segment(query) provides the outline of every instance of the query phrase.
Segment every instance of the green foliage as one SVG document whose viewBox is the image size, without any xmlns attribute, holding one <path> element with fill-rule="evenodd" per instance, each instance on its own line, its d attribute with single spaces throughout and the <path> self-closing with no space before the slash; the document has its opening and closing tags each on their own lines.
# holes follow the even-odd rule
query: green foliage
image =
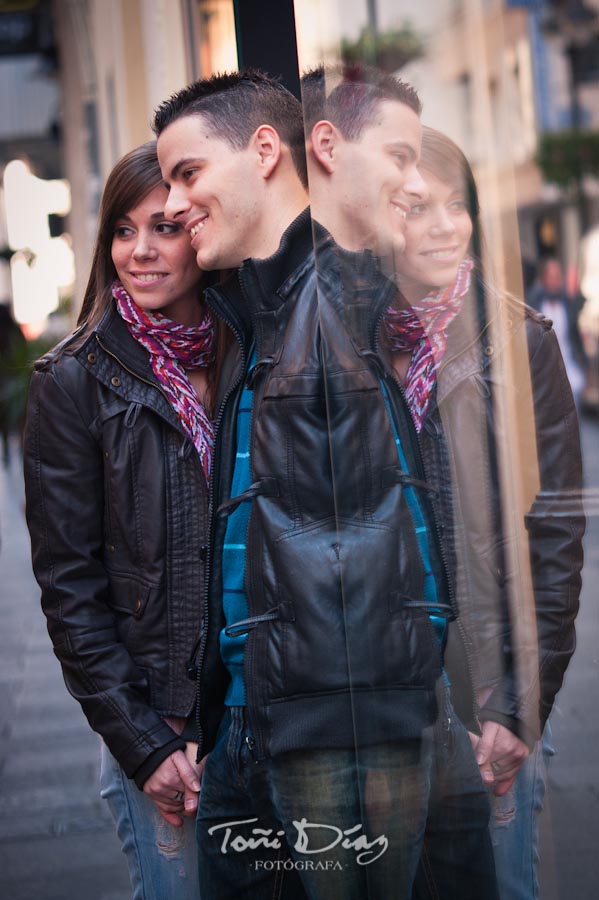
<svg viewBox="0 0 599 900">
<path fill-rule="evenodd" d="M 0 358 L 0 423 L 12 430 L 18 429 L 24 420 L 30 381 L 34 362 L 56 343 L 56 339 L 51 340 L 40 338 L 36 340 L 14 342 L 10 349 L 9 353 Z"/>
<path fill-rule="evenodd" d="M 584 175 L 599 176 L 599 132 L 584 130 L 572 130 L 554 133 L 547 133 L 542 135 L 537 158 L 537 162 L 546 180 L 565 187 L 577 184 Z"/>
<path fill-rule="evenodd" d="M 361 63 L 376 66 L 383 71 L 391 73 L 400 69 L 409 62 L 422 56 L 424 52 L 424 47 L 422 41 L 409 22 L 405 20 L 400 29 L 390 30 L 380 33 L 375 36 L 369 26 L 363 28 L 357 40 L 352 42 L 343 39 L 341 47 L 341 55 L 345 64 L 357 64 Z"/>
</svg>

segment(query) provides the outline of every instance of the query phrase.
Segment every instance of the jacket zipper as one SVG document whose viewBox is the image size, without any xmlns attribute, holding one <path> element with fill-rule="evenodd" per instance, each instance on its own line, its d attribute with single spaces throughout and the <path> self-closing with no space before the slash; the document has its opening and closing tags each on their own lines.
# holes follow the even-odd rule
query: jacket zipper
<svg viewBox="0 0 599 900">
<path fill-rule="evenodd" d="M 439 523 L 434 505 L 430 503 L 429 507 L 440 553 L 450 600 L 450 604 L 453 610 L 457 615 L 457 608 L 453 588 L 449 574 L 449 569 Z M 413 416 L 406 398 L 404 388 L 395 375 L 391 374 L 394 384 L 398 388 L 404 407 L 407 411 L 414 428 L 414 435 L 418 454 L 417 465 L 425 481 L 427 481 L 427 475 L 422 448 L 422 443 Z M 379 335 L 381 323 L 384 316 L 385 308 L 383 307 L 376 320 L 375 328 L 374 351 L 378 358 L 382 359 Z M 385 365 L 387 379 L 390 374 Z"/>
<path fill-rule="evenodd" d="M 251 706 L 248 702 L 246 709 L 247 722 L 251 732 L 245 739 L 249 751 L 254 761 L 264 757 L 264 742 L 251 714 Z M 244 651 L 246 665 L 244 667 L 248 675 L 248 680 L 246 686 L 246 696 L 249 700 L 249 686 L 257 683 L 255 677 L 255 655 L 249 642 L 246 640 Z M 250 532 L 251 510 L 246 529 L 246 552 L 244 578 L 245 583 L 245 573 L 251 569 L 248 562 L 252 557 L 250 551 Z M 254 424 L 254 414 L 256 406 L 256 393 L 253 397 L 250 417 L 249 438 L 251 448 Z M 241 268 L 237 274 L 242 294 L 247 300 L 248 294 L 245 287 Z M 252 454 L 250 452 L 250 474 L 252 484 L 255 479 L 255 473 Z M 248 596 L 248 615 L 251 616 Z M 257 349 L 254 341 L 252 352 Z"/>
<path fill-rule="evenodd" d="M 480 719 L 480 709 L 477 698 L 475 687 L 476 683 L 475 674 L 475 666 L 470 649 L 471 644 L 459 614 L 459 610 L 457 610 L 458 614 L 455 623 L 457 627 L 466 662 L 466 666 L 470 684 L 472 699 L 472 708 L 473 718 L 480 730 L 481 726 Z M 442 365 L 439 370 L 439 375 L 453 362 L 461 357 L 469 350 L 479 344 L 481 340 L 491 326 L 488 321 L 486 326 L 480 331 L 475 338 L 463 347 L 451 357 L 444 360 Z"/>
<path fill-rule="evenodd" d="M 449 573 L 449 569 L 445 547 L 442 537 L 434 505 L 430 503 L 432 518 L 438 545 L 445 574 L 445 578 L 449 594 L 450 604 L 456 616 L 455 620 L 464 652 L 470 685 L 473 717 L 480 727 L 478 705 L 475 694 L 474 683 L 474 672 L 469 645 L 467 641 L 462 622 L 460 621 L 454 589 Z M 412 414 L 406 399 L 404 388 L 395 375 L 391 374 L 395 385 L 399 388 L 400 395 L 414 425 L 414 432 L 418 449 L 419 461 L 426 481 L 427 476 L 420 436 L 416 428 Z M 380 329 L 385 311 L 384 305 L 375 322 L 374 329 L 374 350 L 378 358 L 382 359 L 380 340 Z M 390 377 L 388 371 L 386 377 Z"/>
<path fill-rule="evenodd" d="M 112 358 L 126 371 L 136 379 L 156 389 L 165 399 L 170 406 L 169 398 L 159 385 L 135 372 L 125 365 L 119 357 L 105 346 L 96 332 L 96 341 L 106 354 Z M 199 676 L 196 683 L 196 723 L 198 731 L 198 746 L 197 763 L 201 761 L 200 751 L 202 732 L 199 722 L 199 707 L 198 692 Z M 210 524 L 211 518 L 210 514 L 211 506 L 210 506 L 212 495 L 212 478 L 209 487 L 209 515 L 208 520 Z M 207 572 L 209 563 L 210 545 L 209 540 L 206 561 L 206 565 L 205 572 Z M 198 642 L 196 642 L 191 654 L 192 660 L 197 650 Z M 198 458 L 198 464 L 203 478 L 204 473 Z M 188 440 L 189 436 L 181 431 Z M 202 618 L 201 627 L 203 623 Z"/>
<path fill-rule="evenodd" d="M 219 454 L 213 456 L 213 466 L 210 480 L 208 512 L 209 534 L 205 564 L 204 583 L 204 595 L 206 599 L 206 606 L 201 620 L 200 635 L 194 647 L 190 658 L 195 664 L 196 702 L 196 725 L 198 742 L 197 763 L 202 759 L 204 736 L 201 715 L 201 682 L 208 635 L 210 596 L 209 591 L 213 557 L 214 535 L 215 528 L 214 515 L 215 488 L 219 474 Z M 215 447 L 226 407 L 231 397 L 245 376 L 246 356 L 243 339 L 236 325 L 227 317 L 213 307 L 208 301 L 218 296 L 212 288 L 205 291 L 205 298 L 209 306 L 231 331 L 239 345 L 241 353 L 240 371 L 236 380 L 228 389 L 220 405 L 214 428 L 214 443 Z"/>
</svg>

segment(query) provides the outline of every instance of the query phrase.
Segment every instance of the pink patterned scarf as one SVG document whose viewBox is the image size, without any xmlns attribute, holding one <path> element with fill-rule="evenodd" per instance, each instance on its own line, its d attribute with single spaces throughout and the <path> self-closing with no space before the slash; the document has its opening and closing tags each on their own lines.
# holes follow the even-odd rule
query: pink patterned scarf
<svg viewBox="0 0 599 900">
<path fill-rule="evenodd" d="M 436 381 L 436 372 L 446 350 L 447 330 L 450 324 L 459 313 L 470 284 L 470 274 L 474 264 L 471 259 L 467 258 L 460 263 L 455 281 L 447 287 L 424 298 L 406 309 L 387 308 L 385 315 L 384 327 L 391 352 L 411 352 L 411 358 L 405 381 L 405 395 L 418 432 L 420 432 Z"/>
<path fill-rule="evenodd" d="M 147 312 L 136 304 L 119 281 L 114 281 L 112 291 L 119 312 L 133 338 L 141 344 L 148 353 L 153 371 L 198 452 L 206 479 L 209 479 L 214 443 L 214 433 L 213 424 L 190 382 L 185 369 L 198 368 L 209 366 L 215 360 L 215 330 L 212 318 L 208 313 L 199 327 L 189 327 L 176 323 L 159 312 Z"/>
</svg>

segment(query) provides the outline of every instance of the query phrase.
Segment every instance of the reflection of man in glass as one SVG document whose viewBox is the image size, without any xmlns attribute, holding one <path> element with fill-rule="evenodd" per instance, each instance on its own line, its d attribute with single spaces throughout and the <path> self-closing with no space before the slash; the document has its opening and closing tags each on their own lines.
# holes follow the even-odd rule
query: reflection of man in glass
<svg viewBox="0 0 599 900">
<path fill-rule="evenodd" d="M 310 125 L 311 197 L 313 215 L 334 237 L 337 244 L 350 251 L 369 249 L 392 268 L 394 255 L 402 252 L 405 244 L 404 234 L 405 220 L 411 204 L 425 188 L 416 166 L 421 143 L 420 103 L 414 89 L 390 76 L 372 75 L 380 83 L 376 86 L 363 83 L 359 74 L 355 80 L 327 86 L 331 93 L 327 107 L 331 118 L 326 118 L 321 95 L 325 89 L 323 72 L 315 70 L 303 78 L 303 98 L 306 122 Z"/>
<path fill-rule="evenodd" d="M 322 311 L 331 305 L 345 324 L 362 358 L 368 359 L 380 379 L 379 390 L 385 398 L 397 445 L 397 478 L 403 485 L 407 506 L 417 534 L 417 550 L 401 543 L 399 563 L 404 579 L 402 601 L 404 622 L 416 613 L 427 613 L 442 656 L 455 607 L 452 588 L 444 576 L 448 550 L 438 538 L 447 524 L 442 515 L 443 505 L 430 500 L 439 486 L 438 467 L 424 468 L 415 428 L 389 357 L 382 349 L 381 325 L 386 312 L 397 299 L 397 287 L 379 271 L 396 272 L 405 246 L 403 210 L 424 199 L 427 189 L 416 169 L 420 148 L 419 103 L 411 87 L 371 71 L 346 79 L 333 72 L 317 70 L 304 77 L 304 106 L 308 135 L 308 166 L 313 217 L 329 231 L 317 227 L 316 257 L 323 333 L 326 340 L 326 318 Z M 431 789 L 426 847 L 429 877 L 443 887 L 443 896 L 493 896 L 495 889 L 489 837 L 487 833 L 488 802 L 466 729 L 452 710 L 446 684 L 437 686 L 442 708 L 433 730 L 433 758 L 429 772 Z M 337 445 L 332 431 L 332 466 L 335 483 L 344 483 L 338 472 L 344 467 L 337 461 L 348 449 Z M 420 591 L 404 575 L 421 564 L 426 574 Z M 471 695 L 464 722 L 478 732 L 474 700 Z M 406 514 L 397 520 L 401 538 L 410 529 Z M 371 409 L 376 407 L 376 394 L 372 392 Z M 379 440 L 385 440 L 385 430 L 379 431 Z M 423 881 L 417 889 L 426 891 Z"/>
</svg>

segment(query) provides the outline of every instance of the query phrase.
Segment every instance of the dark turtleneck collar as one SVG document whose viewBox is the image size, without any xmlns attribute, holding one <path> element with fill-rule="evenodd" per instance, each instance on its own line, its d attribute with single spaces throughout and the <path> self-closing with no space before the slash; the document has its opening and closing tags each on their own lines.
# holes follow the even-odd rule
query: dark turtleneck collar
<svg viewBox="0 0 599 900">
<path fill-rule="evenodd" d="M 253 317 L 257 311 L 275 310 L 282 304 L 298 270 L 305 261 L 311 258 L 313 247 L 312 222 L 308 207 L 289 226 L 283 234 L 277 251 L 269 257 L 262 259 L 249 258 L 224 281 L 207 291 L 206 298 L 209 306 L 242 336 L 251 333 Z"/>
<path fill-rule="evenodd" d="M 338 314 L 345 323 L 359 347 L 372 349 L 376 344 L 376 332 L 384 309 L 392 303 L 398 292 L 396 284 L 383 272 L 380 259 L 372 250 L 350 251 L 337 244 L 331 234 L 320 223 L 314 222 L 315 249 L 317 274 L 322 290 L 326 291 Z"/>
<path fill-rule="evenodd" d="M 306 208 L 288 227 L 283 234 L 277 251 L 272 255 L 264 259 L 246 259 L 242 265 L 239 273 L 243 275 L 247 271 L 253 271 L 259 283 L 264 302 L 269 306 L 280 305 L 273 303 L 272 296 L 279 294 L 289 278 L 309 255 L 313 249 L 312 221 L 309 208 Z"/>
</svg>

